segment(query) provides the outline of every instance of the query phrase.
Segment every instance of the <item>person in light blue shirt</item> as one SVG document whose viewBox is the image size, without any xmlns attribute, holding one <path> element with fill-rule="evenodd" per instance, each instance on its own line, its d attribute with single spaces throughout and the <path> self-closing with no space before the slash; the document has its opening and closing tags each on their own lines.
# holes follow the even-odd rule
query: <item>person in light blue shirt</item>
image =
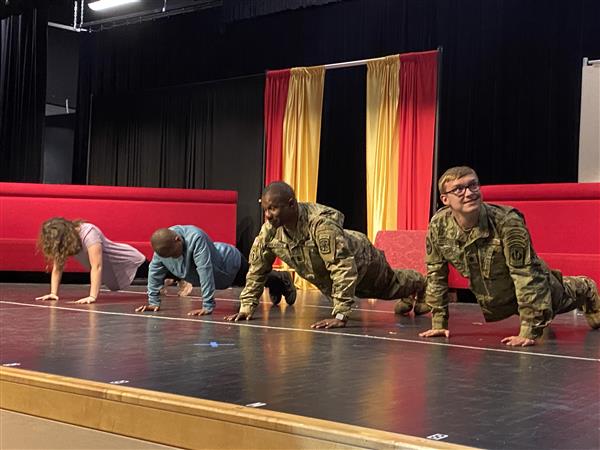
<svg viewBox="0 0 600 450">
<path fill-rule="evenodd" d="M 160 307 L 160 291 L 164 284 L 165 278 L 169 273 L 196 286 L 200 285 L 203 301 L 202 308 L 190 311 L 187 315 L 210 315 L 215 307 L 214 293 L 216 289 L 225 289 L 232 286 L 244 286 L 249 265 L 246 259 L 236 247 L 225 243 L 215 242 L 200 228 L 190 225 L 175 225 L 168 228 L 162 228 L 155 231 L 151 238 L 154 254 L 148 270 L 148 303 L 137 308 L 135 312 L 158 311 Z M 271 296 L 283 294 L 290 305 L 295 301 L 296 293 L 294 288 L 292 297 L 290 290 L 285 288 L 292 282 L 286 279 L 287 274 L 272 271 L 268 277 L 270 282 L 265 285 L 270 288 Z"/>
<path fill-rule="evenodd" d="M 188 315 L 210 315 L 215 307 L 214 293 L 216 289 L 226 289 L 234 284 L 243 285 L 248 267 L 246 260 L 238 249 L 231 245 L 225 243 L 215 242 L 201 229 L 191 225 L 176 225 L 169 228 L 162 228 L 155 231 L 151 238 L 151 243 L 155 253 L 149 266 L 148 277 L 148 304 L 137 308 L 137 313 L 149 310 L 158 311 L 160 304 L 159 292 L 168 273 L 185 280 L 196 286 L 200 286 L 203 299 L 203 308 L 191 311 Z"/>
</svg>

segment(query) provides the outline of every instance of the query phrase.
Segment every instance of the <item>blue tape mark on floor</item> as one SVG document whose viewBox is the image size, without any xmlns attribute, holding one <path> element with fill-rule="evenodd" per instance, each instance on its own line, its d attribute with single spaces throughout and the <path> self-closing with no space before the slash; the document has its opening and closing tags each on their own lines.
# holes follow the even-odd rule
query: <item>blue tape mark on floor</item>
<svg viewBox="0 0 600 450">
<path fill-rule="evenodd" d="M 220 343 L 216 341 L 211 341 L 208 343 L 197 343 L 192 345 L 199 346 L 209 346 L 212 348 L 217 348 L 220 346 L 233 346 L 236 344 L 230 343 Z"/>
</svg>

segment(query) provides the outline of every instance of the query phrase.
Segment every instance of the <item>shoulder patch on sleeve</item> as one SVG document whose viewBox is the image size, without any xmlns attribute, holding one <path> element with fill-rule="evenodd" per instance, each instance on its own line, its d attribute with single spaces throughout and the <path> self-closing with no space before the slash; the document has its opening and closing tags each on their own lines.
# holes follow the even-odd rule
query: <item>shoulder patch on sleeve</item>
<svg viewBox="0 0 600 450">
<path fill-rule="evenodd" d="M 511 246 L 509 249 L 509 254 L 510 264 L 514 267 L 520 267 L 524 266 L 525 258 L 525 248 L 518 246 Z"/>
<path fill-rule="evenodd" d="M 260 236 L 257 236 L 252 246 L 249 257 L 249 262 L 251 265 L 254 264 L 259 263 L 261 259 L 261 255 L 263 247 L 262 242 Z"/>
<path fill-rule="evenodd" d="M 249 256 L 249 260 L 250 264 L 254 264 L 258 262 L 260 259 L 260 250 L 255 247 L 253 247 L 251 251 Z"/>
<path fill-rule="evenodd" d="M 511 228 L 507 230 L 505 237 L 506 245 L 508 249 L 509 265 L 517 268 L 522 267 L 526 264 L 529 246 L 529 236 L 527 230 L 524 228 L 521 227 L 517 228 Z"/>
<path fill-rule="evenodd" d="M 311 233 L 311 237 L 316 246 L 321 257 L 326 262 L 333 262 L 338 256 L 341 247 L 343 247 L 343 230 L 336 224 L 331 221 L 324 221 L 317 223 L 314 229 L 314 233 Z"/>
<path fill-rule="evenodd" d="M 432 246 L 431 241 L 429 237 L 427 237 L 426 240 L 426 251 L 427 255 L 431 255 L 432 253 Z"/>
<path fill-rule="evenodd" d="M 333 245 L 334 245 L 331 233 L 322 232 L 317 235 L 317 241 L 319 252 L 323 255 L 328 255 L 333 253 L 334 249 Z"/>
</svg>

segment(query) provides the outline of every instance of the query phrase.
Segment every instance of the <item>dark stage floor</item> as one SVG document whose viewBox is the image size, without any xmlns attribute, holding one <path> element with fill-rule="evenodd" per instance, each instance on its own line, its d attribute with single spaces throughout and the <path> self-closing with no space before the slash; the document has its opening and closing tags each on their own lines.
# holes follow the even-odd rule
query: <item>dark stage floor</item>
<svg viewBox="0 0 600 450">
<path fill-rule="evenodd" d="M 94 305 L 78 305 L 67 302 L 87 295 L 85 286 L 63 285 L 60 302 L 50 303 L 35 302 L 34 297 L 47 293 L 48 285 L 1 284 L 0 301 L 0 364 L 49 373 L 131 386 L 242 405 L 264 402 L 263 408 L 422 437 L 438 437 L 447 442 L 494 449 L 600 449 L 600 332 L 589 329 L 582 314 L 573 312 L 557 317 L 543 341 L 535 347 L 512 349 L 501 344 L 499 339 L 518 332 L 518 318 L 485 325 L 477 304 L 456 304 L 451 306 L 451 339 L 426 340 L 418 337 L 417 332 L 429 329 L 430 317 L 399 317 L 392 315 L 393 302 L 363 300 L 347 328 L 328 331 L 310 330 L 310 323 L 328 316 L 330 309 L 326 299 L 314 291 L 300 294 L 295 307 L 262 305 L 255 320 L 233 324 L 222 319 L 237 310 L 236 290 L 219 291 L 214 315 L 197 319 L 186 316 L 189 309 L 200 307 L 199 299 L 166 298 L 159 313 L 134 314 L 134 308 L 146 302 L 142 286 L 126 292 L 104 293 Z"/>
</svg>

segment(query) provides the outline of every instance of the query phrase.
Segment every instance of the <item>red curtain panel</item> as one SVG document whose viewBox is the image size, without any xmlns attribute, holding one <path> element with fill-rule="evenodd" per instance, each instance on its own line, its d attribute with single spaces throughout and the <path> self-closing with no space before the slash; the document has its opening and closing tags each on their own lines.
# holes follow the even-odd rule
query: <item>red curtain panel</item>
<svg viewBox="0 0 600 450">
<path fill-rule="evenodd" d="M 438 50 L 429 52 L 401 54 L 399 81 L 400 87 L 399 112 L 399 172 L 398 211 L 397 230 L 424 230 L 428 227 L 432 178 L 436 109 L 437 71 Z"/>
<path fill-rule="evenodd" d="M 268 71 L 266 76 L 264 106 L 265 146 L 265 185 L 277 180 L 281 180 L 282 173 L 283 124 L 285 115 L 290 75 L 290 69 Z"/>
</svg>

